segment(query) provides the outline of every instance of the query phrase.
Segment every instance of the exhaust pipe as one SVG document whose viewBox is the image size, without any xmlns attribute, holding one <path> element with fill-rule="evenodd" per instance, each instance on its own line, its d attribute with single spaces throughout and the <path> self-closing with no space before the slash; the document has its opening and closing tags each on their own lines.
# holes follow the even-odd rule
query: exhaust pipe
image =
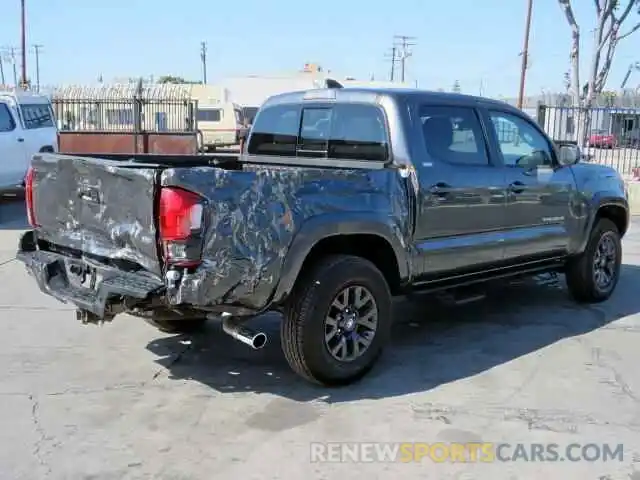
<svg viewBox="0 0 640 480">
<path fill-rule="evenodd" d="M 233 319 L 233 317 L 227 315 L 223 315 L 222 324 L 223 331 L 235 339 L 249 346 L 255 350 L 263 348 L 267 342 L 267 335 L 262 332 L 256 332 L 249 328 L 243 326 Z"/>
</svg>

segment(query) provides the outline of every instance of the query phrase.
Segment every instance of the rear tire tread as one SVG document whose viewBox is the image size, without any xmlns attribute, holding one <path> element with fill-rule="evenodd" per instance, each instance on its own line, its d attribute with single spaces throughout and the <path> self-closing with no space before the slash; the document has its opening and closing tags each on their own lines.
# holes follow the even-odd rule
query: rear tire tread
<svg viewBox="0 0 640 480">
<path fill-rule="evenodd" d="M 384 306 L 379 302 L 391 301 L 391 296 L 385 279 L 381 272 L 369 261 L 360 257 L 347 255 L 332 255 L 321 259 L 323 263 L 314 267 L 308 272 L 298 279 L 297 284 L 284 311 L 283 323 L 281 329 L 281 342 L 284 355 L 290 366 L 296 373 L 310 382 L 325 386 L 340 386 L 355 382 L 369 372 L 382 352 L 382 346 L 384 345 L 385 325 L 390 325 L 390 319 L 384 319 L 380 317 L 386 314 Z M 317 299 L 318 290 L 328 284 L 334 285 L 337 277 L 341 282 L 355 268 L 367 266 L 374 275 L 379 275 L 374 281 L 382 280 L 387 290 L 388 300 L 376 298 L 379 310 L 379 323 L 376 335 L 381 335 L 383 342 L 379 350 L 369 363 L 355 374 L 340 378 L 314 371 L 305 357 L 305 347 L 304 332 L 310 322 L 317 321 L 314 317 L 313 312 Z M 324 342 L 323 338 L 317 342 Z M 325 348 L 323 343 L 320 348 Z"/>
</svg>

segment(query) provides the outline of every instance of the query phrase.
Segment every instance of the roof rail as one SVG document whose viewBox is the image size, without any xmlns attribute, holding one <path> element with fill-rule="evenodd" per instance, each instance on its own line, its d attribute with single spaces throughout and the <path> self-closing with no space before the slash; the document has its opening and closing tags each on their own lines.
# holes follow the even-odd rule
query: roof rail
<svg viewBox="0 0 640 480">
<path fill-rule="evenodd" d="M 333 79 L 328 78 L 326 79 L 325 80 L 325 84 L 326 88 L 332 88 L 337 89 L 344 88 L 342 84 L 337 81 Z"/>
</svg>

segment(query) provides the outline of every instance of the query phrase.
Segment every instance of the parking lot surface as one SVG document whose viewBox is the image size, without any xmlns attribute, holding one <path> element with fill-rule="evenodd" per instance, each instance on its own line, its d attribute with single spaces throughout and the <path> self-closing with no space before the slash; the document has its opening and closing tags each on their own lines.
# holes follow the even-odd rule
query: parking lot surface
<svg viewBox="0 0 640 480">
<path fill-rule="evenodd" d="M 562 278 L 523 282 L 494 292 L 485 300 L 454 308 L 430 299 L 398 301 L 393 343 L 377 366 L 361 383 L 337 390 L 312 387 L 291 373 L 279 348 L 277 316 L 259 318 L 270 336 L 267 348 L 255 352 L 225 335 L 214 321 L 203 334 L 191 337 L 163 335 L 142 321 L 125 315 L 104 326 L 84 326 L 75 320 L 73 309 L 41 294 L 20 263 L 13 260 L 20 232 L 26 227 L 21 203 L 0 203 L 0 317 L 2 321 L 0 383 L 0 479 L 264 479 L 343 478 L 351 480 L 378 478 L 431 479 L 640 479 L 640 221 L 635 221 L 624 243 L 624 268 L 618 289 L 611 301 L 595 306 L 577 306 L 568 298 Z M 354 456 L 324 455 L 329 450 L 320 442 L 425 442 L 430 444 L 509 443 L 505 456 L 515 461 L 453 463 L 426 458 L 415 462 L 371 461 L 354 462 Z M 519 443 L 529 450 L 532 444 L 557 444 L 562 460 L 542 461 L 510 454 Z M 598 446 L 623 444 L 623 459 L 596 460 Z M 564 458 L 567 445 L 589 445 L 593 461 Z"/>
</svg>

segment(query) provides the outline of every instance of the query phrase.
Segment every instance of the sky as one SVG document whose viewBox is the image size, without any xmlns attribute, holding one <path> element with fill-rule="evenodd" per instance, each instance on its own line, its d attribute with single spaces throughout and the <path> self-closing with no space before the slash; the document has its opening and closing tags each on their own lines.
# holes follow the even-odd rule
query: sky
<svg viewBox="0 0 640 480">
<path fill-rule="evenodd" d="M 406 80 L 422 88 L 450 90 L 457 79 L 464 93 L 513 97 L 517 96 L 527 0 L 399 0 L 374 2 L 361 0 L 324 0 L 320 2 L 277 0 L 206 1 L 202 0 L 109 0 L 104 2 L 75 0 L 27 0 L 27 45 L 41 44 L 40 75 L 42 85 L 95 83 L 100 75 L 107 82 L 124 77 L 172 74 L 195 80 L 201 80 L 200 41 L 208 44 L 208 81 L 247 74 L 274 75 L 297 71 L 307 62 L 320 64 L 338 77 L 389 79 L 390 63 L 384 56 L 390 51 L 394 35 L 415 36 L 412 56 L 407 61 Z M 563 91 L 563 75 L 569 68 L 570 30 L 557 0 L 534 0 L 526 94 L 535 95 L 548 91 Z M 609 88 L 618 89 L 630 63 L 640 61 L 640 36 L 639 32 L 620 43 L 609 80 Z M 0 46 L 20 46 L 20 0 L 4 0 L 0 22 Z M 582 64 L 585 73 L 591 46 L 595 17 L 593 1 L 573 0 L 574 9 L 582 30 Z M 29 47 L 28 68 L 30 77 L 35 80 L 35 57 Z M 640 85 L 640 72 L 636 72 L 629 85 Z M 12 76 L 11 66 L 5 63 L 5 76 Z"/>
</svg>

